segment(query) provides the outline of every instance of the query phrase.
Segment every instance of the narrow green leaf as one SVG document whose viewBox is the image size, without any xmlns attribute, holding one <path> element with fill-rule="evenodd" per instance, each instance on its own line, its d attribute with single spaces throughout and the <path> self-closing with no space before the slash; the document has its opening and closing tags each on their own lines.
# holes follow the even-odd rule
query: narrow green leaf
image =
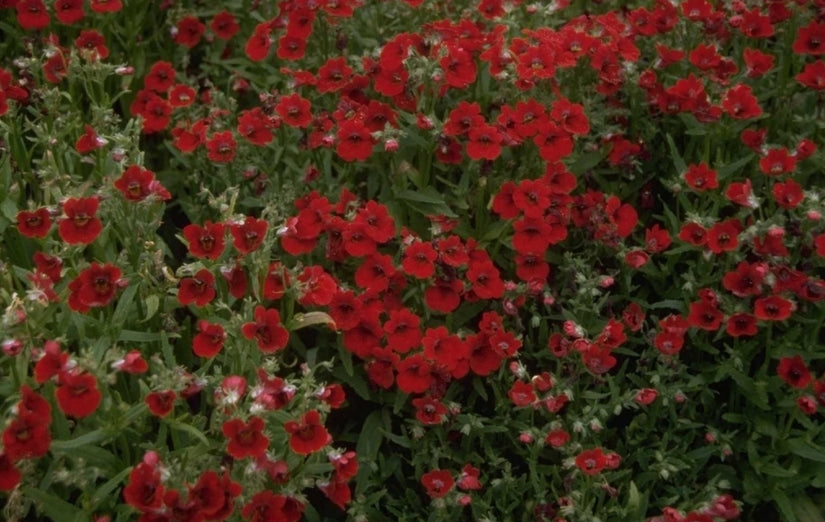
<svg viewBox="0 0 825 522">
<path fill-rule="evenodd" d="M 787 448 L 790 452 L 805 459 L 822 463 L 825 463 L 825 448 L 816 445 L 801 438 L 797 438 L 786 441 Z"/>
<path fill-rule="evenodd" d="M 117 326 L 123 324 L 127 318 L 132 308 L 132 304 L 134 300 L 138 287 L 137 283 L 128 287 L 121 295 L 119 299 L 114 313 L 112 317 L 112 325 Z"/>
<path fill-rule="evenodd" d="M 104 500 L 110 497 L 112 492 L 119 487 L 126 477 L 128 476 L 132 469 L 131 467 L 127 467 L 119 473 L 96 489 L 92 497 L 92 502 L 95 506 Z"/>
<path fill-rule="evenodd" d="M 52 451 L 63 452 L 69 451 L 81 447 L 89 445 L 98 445 L 109 437 L 102 429 L 97 429 L 75 438 L 67 440 L 56 440 L 52 441 L 50 448 Z"/>
<path fill-rule="evenodd" d="M 142 343 L 157 342 L 162 339 L 161 333 L 155 332 L 146 332 L 130 330 L 121 330 L 119 337 L 119 341 L 128 342 L 135 342 Z"/>
<path fill-rule="evenodd" d="M 85 514 L 80 509 L 54 495 L 32 487 L 23 487 L 23 492 L 25 496 L 33 500 L 39 513 L 45 515 L 54 522 L 82 522 L 90 520 L 90 516 Z"/>
<path fill-rule="evenodd" d="M 165 422 L 173 429 L 187 433 L 191 435 L 196 438 L 206 446 L 209 447 L 210 443 L 207 437 L 199 430 L 193 426 L 189 424 L 183 423 L 173 419 L 166 419 Z"/>
</svg>

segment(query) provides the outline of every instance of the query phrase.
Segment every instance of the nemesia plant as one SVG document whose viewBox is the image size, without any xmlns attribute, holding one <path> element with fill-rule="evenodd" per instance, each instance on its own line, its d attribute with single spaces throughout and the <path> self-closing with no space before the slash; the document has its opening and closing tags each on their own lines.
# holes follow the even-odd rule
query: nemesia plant
<svg viewBox="0 0 825 522">
<path fill-rule="evenodd" d="M 821 521 L 825 499 L 825 367 L 823 357 L 825 226 L 823 204 L 825 5 L 821 0 L 583 2 L 579 0 L 383 0 L 160 2 L 0 0 L 0 299 L 2 306 L 0 490 L 6 519 L 71 521 L 356 520 L 718 521 L 725 520 Z"/>
</svg>

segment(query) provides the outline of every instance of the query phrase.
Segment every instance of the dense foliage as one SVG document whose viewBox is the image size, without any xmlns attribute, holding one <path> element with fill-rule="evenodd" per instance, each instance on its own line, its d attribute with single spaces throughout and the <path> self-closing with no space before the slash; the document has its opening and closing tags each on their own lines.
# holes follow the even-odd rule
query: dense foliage
<svg viewBox="0 0 825 522">
<path fill-rule="evenodd" d="M 710 1 L 326 0 L 129 1 L 113 0 L 0 0 L 0 257 L 2 442 L 0 484 L 4 520 L 105 521 L 319 520 L 774 521 L 823 522 L 825 510 L 825 216 L 825 2 L 819 0 Z"/>
</svg>

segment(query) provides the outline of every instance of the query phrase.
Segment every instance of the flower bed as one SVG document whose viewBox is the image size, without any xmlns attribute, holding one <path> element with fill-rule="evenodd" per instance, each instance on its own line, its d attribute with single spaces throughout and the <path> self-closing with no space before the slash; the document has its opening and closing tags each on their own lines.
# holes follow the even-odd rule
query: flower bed
<svg viewBox="0 0 825 522">
<path fill-rule="evenodd" d="M 825 351 L 823 174 L 825 127 L 825 4 L 822 0 L 593 2 L 494 0 L 325 0 L 162 2 L 0 0 L 0 257 L 2 442 L 0 484 L 5 520 L 103 521 L 320 520 L 825 521 Z"/>
</svg>

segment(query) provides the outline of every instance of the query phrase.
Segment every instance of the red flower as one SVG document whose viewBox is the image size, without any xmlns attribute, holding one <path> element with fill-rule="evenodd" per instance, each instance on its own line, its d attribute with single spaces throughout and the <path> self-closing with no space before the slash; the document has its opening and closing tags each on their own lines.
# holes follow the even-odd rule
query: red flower
<svg viewBox="0 0 825 522">
<path fill-rule="evenodd" d="M 746 48 L 743 54 L 743 58 L 746 66 L 748 77 L 753 78 L 757 78 L 762 76 L 771 70 L 774 66 L 775 59 L 774 55 L 768 53 L 764 53 L 758 49 Z"/>
<path fill-rule="evenodd" d="M 559 448 L 563 446 L 568 443 L 571 437 L 567 430 L 561 429 L 555 429 L 548 433 L 545 439 L 545 443 L 555 448 Z"/>
<path fill-rule="evenodd" d="M 365 257 L 356 271 L 354 276 L 354 280 L 357 286 L 364 289 L 368 289 L 374 292 L 382 292 L 388 288 L 391 280 L 397 272 L 394 265 L 391 257 L 384 254 L 374 253 Z"/>
<path fill-rule="evenodd" d="M 793 357 L 782 357 L 777 368 L 777 373 L 783 381 L 785 381 L 788 385 L 798 389 L 804 389 L 810 384 L 812 377 L 809 369 L 800 355 L 796 355 Z"/>
<path fill-rule="evenodd" d="M 252 216 L 247 216 L 241 224 L 230 224 L 230 232 L 233 237 L 233 244 L 236 250 L 242 254 L 247 254 L 255 250 L 260 247 L 264 240 L 268 229 L 268 222 L 262 219 L 258 219 Z"/>
<path fill-rule="evenodd" d="M 198 320 L 198 332 L 193 338 L 193 352 L 200 357 L 210 358 L 216 356 L 221 350 L 226 339 L 226 334 L 222 326 L 219 324 L 210 323 L 204 320 Z"/>
<path fill-rule="evenodd" d="M 389 311 L 389 317 L 383 325 L 383 329 L 387 336 L 387 344 L 393 350 L 398 353 L 405 353 L 421 344 L 422 334 L 420 328 L 420 317 L 407 308 Z"/>
<path fill-rule="evenodd" d="M 157 133 L 166 129 L 170 122 L 172 110 L 171 104 L 166 100 L 157 95 L 151 94 L 142 111 L 139 115 L 142 117 L 142 131 L 147 134 Z"/>
<path fill-rule="evenodd" d="M 189 106 L 195 101 L 196 91 L 191 87 L 184 84 L 175 84 L 169 92 L 169 104 L 176 108 Z"/>
<path fill-rule="evenodd" d="M 63 204 L 63 210 L 66 217 L 60 220 L 58 230 L 61 239 L 70 244 L 88 244 L 94 241 L 102 230 L 102 222 L 95 215 L 99 206 L 99 199 L 94 196 L 86 198 L 69 198 Z"/>
<path fill-rule="evenodd" d="M 51 228 L 52 222 L 48 209 L 42 206 L 34 211 L 21 211 L 16 214 L 17 224 L 17 228 L 21 235 L 32 238 L 37 238 L 41 239 L 47 236 Z"/>
<path fill-rule="evenodd" d="M 421 483 L 428 495 L 432 498 L 442 498 L 447 495 L 454 485 L 454 480 L 449 471 L 436 469 L 424 474 L 421 478 Z"/>
<path fill-rule="evenodd" d="M 554 162 L 559 161 L 568 156 L 572 153 L 574 146 L 573 139 L 569 133 L 554 123 L 549 121 L 542 124 L 533 139 L 534 144 L 538 147 L 541 158 L 547 162 Z"/>
<path fill-rule="evenodd" d="M 254 495 L 250 501 L 244 506 L 241 513 L 244 518 L 253 522 L 268 522 L 272 521 L 297 522 L 301 518 L 304 508 L 303 504 L 293 498 L 278 494 L 265 490 Z"/>
<path fill-rule="evenodd" d="M 5 452 L 0 454 L 0 491 L 4 491 L 9 492 L 15 489 L 21 480 L 21 474 L 15 465 L 13 460 Z"/>
<path fill-rule="evenodd" d="M 297 92 L 289 95 L 281 97 L 275 108 L 282 120 L 288 125 L 299 128 L 304 128 L 308 127 L 312 120 L 311 105 L 309 101 L 301 96 Z"/>
<path fill-rule="evenodd" d="M 321 422 L 319 411 L 311 410 L 300 417 L 300 422 L 293 421 L 289 421 L 284 424 L 284 429 L 290 436 L 289 443 L 290 447 L 296 454 L 303 455 L 308 455 L 320 450 L 332 441 L 331 437 L 324 426 Z"/>
<path fill-rule="evenodd" d="M 325 495 L 329 499 L 342 510 L 346 510 L 346 506 L 351 500 L 352 493 L 350 488 L 345 479 L 341 479 L 336 472 L 329 482 L 319 484 L 318 487 Z"/>
<path fill-rule="evenodd" d="M 120 11 L 122 8 L 122 2 L 119 0 L 90 0 L 90 8 L 97 13 L 110 13 Z"/>
<path fill-rule="evenodd" d="M 497 299 L 503 296 L 504 292 L 504 283 L 501 279 L 498 269 L 489 261 L 480 261 L 471 263 L 466 274 L 467 279 L 472 285 L 473 292 L 481 299 Z"/>
<path fill-rule="evenodd" d="M 742 229 L 741 223 L 736 218 L 732 218 L 713 225 L 707 234 L 707 246 L 713 253 L 718 254 L 728 251 L 733 251 L 737 249 L 739 244 L 738 236 Z"/>
<path fill-rule="evenodd" d="M 721 104 L 722 108 L 732 117 L 736 119 L 749 119 L 758 117 L 762 114 L 762 110 L 756 98 L 752 93 L 752 89 L 748 86 L 743 84 L 739 84 L 728 90 Z"/>
<path fill-rule="evenodd" d="M 105 44 L 105 39 L 100 33 L 94 30 L 83 30 L 74 42 L 75 46 L 79 51 L 80 55 L 88 60 L 93 61 L 101 60 L 108 57 L 109 51 Z"/>
<path fill-rule="evenodd" d="M 426 306 L 434 311 L 447 314 L 455 310 L 461 304 L 461 294 L 463 291 L 463 285 L 459 279 L 439 279 L 425 290 L 424 298 Z"/>
<path fill-rule="evenodd" d="M 340 124 L 337 133 L 337 137 L 338 143 L 336 147 L 337 154 L 344 160 L 349 162 L 362 160 L 366 160 L 372 154 L 373 146 L 373 140 L 370 132 L 363 122 L 357 119 L 350 119 Z"/>
<path fill-rule="evenodd" d="M 202 226 L 195 224 L 190 224 L 184 227 L 182 233 L 184 237 L 188 242 L 189 253 L 197 258 L 203 258 L 213 260 L 219 259 L 224 250 L 225 245 L 224 238 L 224 224 L 208 221 Z"/>
<path fill-rule="evenodd" d="M 160 94 L 166 93 L 175 83 L 176 72 L 173 66 L 170 62 L 162 61 L 155 61 L 152 65 L 149 71 L 144 78 L 144 84 L 145 88 Z"/>
<path fill-rule="evenodd" d="M 782 321 L 788 319 L 795 308 L 794 302 L 777 295 L 772 296 L 764 297 L 757 299 L 754 303 L 754 314 L 758 320 L 765 320 Z"/>
<path fill-rule="evenodd" d="M 524 407 L 529 406 L 537 400 L 532 383 L 516 380 L 513 384 L 508 392 L 508 396 L 513 404 L 517 407 Z"/>
<path fill-rule="evenodd" d="M 324 306 L 329 304 L 338 290 L 338 285 L 335 279 L 320 266 L 314 265 L 305 268 L 297 279 L 302 285 L 302 295 L 298 302 L 305 306 Z M 356 278 L 361 279 L 357 274 Z"/>
<path fill-rule="evenodd" d="M 193 16 L 186 16 L 178 22 L 175 28 L 174 41 L 181 45 L 191 49 L 199 42 L 205 30 L 205 25 Z"/>
<path fill-rule="evenodd" d="M 19 0 L 16 5 L 17 15 L 17 21 L 22 28 L 28 30 L 37 30 L 46 28 L 50 22 L 50 18 L 43 0 Z"/>
<path fill-rule="evenodd" d="M 580 104 L 573 103 L 563 98 L 554 102 L 551 107 L 550 116 L 555 122 L 559 124 L 564 131 L 572 135 L 585 135 L 590 131 L 590 127 L 588 119 L 583 108 Z"/>
<path fill-rule="evenodd" d="M 795 78 L 798 82 L 807 87 L 819 91 L 825 90 L 825 61 L 819 60 L 814 62 L 806 64 L 802 72 L 796 75 Z"/>
<path fill-rule="evenodd" d="M 58 376 L 58 387 L 55 393 L 59 409 L 65 414 L 79 419 L 92 414 L 98 407 L 102 399 L 102 395 L 97 387 L 97 380 L 92 374 L 75 370 L 61 372 Z"/>
<path fill-rule="evenodd" d="M 656 399 L 658 395 L 658 391 L 654 388 L 645 388 L 638 391 L 634 397 L 634 401 L 638 404 L 645 406 L 649 405 Z"/>
<path fill-rule="evenodd" d="M 166 391 L 151 392 L 145 397 L 144 401 L 152 414 L 162 418 L 166 416 L 173 411 L 175 401 L 178 395 L 172 390 L 164 390 Z"/>
<path fill-rule="evenodd" d="M 806 54 L 816 56 L 825 54 L 825 22 L 820 22 L 813 19 L 808 25 L 801 27 L 797 30 L 796 38 L 792 46 L 793 52 L 797 54 Z"/>
<path fill-rule="evenodd" d="M 91 266 L 81 272 L 76 279 L 69 284 L 70 294 L 68 304 L 73 310 L 84 313 L 93 307 L 104 307 L 114 299 L 117 288 L 125 282 L 121 278 L 121 269 L 109 264 L 99 265 L 93 262 Z"/>
<path fill-rule="evenodd" d="M 141 352 L 137 350 L 133 350 L 128 352 L 125 357 L 111 364 L 115 370 L 135 375 L 145 373 L 149 367 L 147 361 L 142 356 Z"/>
<path fill-rule="evenodd" d="M 752 336 L 756 335 L 758 331 L 756 317 L 748 313 L 734 313 L 728 319 L 726 325 L 726 333 L 733 337 L 748 336 Z"/>
<path fill-rule="evenodd" d="M 253 61 L 261 61 L 265 59 L 269 53 L 272 44 L 270 23 L 266 22 L 262 22 L 257 24 L 253 33 L 247 41 L 244 48 L 244 52 L 249 59 Z"/>
<path fill-rule="evenodd" d="M 245 323 L 242 327 L 243 336 L 247 339 L 255 339 L 259 348 L 262 352 L 267 354 L 276 352 L 285 348 L 289 338 L 289 332 L 281 325 L 279 310 L 271 309 L 267 309 L 262 306 L 257 306 L 254 312 L 255 322 Z"/>
<path fill-rule="evenodd" d="M 430 386 L 433 380 L 431 367 L 420 354 L 416 354 L 399 361 L 396 365 L 397 376 L 396 380 L 398 387 L 402 392 L 409 393 L 424 393 Z"/>
<path fill-rule="evenodd" d="M 4 456 L 14 462 L 26 458 L 38 458 L 43 456 L 48 452 L 51 442 L 51 435 L 49 429 L 49 422 L 45 422 L 41 416 L 27 414 L 18 414 L 5 428 L 2 433 L 3 449 Z"/>
<path fill-rule="evenodd" d="M 262 292 L 263 299 L 270 300 L 278 300 L 284 295 L 285 289 L 290 283 L 289 276 L 284 267 L 278 261 L 274 261 L 269 264 L 268 269 L 264 277 Z"/>
<path fill-rule="evenodd" d="M 210 27 L 215 36 L 223 40 L 230 40 L 241 28 L 232 14 L 225 10 L 216 14 L 210 23 Z"/>
<path fill-rule="evenodd" d="M 83 4 L 83 0 L 57 0 L 54 5 L 55 16 L 61 24 L 70 25 L 79 21 L 84 18 Z"/>
<path fill-rule="evenodd" d="M 488 124 L 482 124 L 482 125 L 474 127 L 468 132 L 468 140 L 466 148 L 467 154 L 471 159 L 476 160 L 484 159 L 492 161 L 499 157 L 501 150 L 501 143 L 503 139 L 496 127 Z"/>
<path fill-rule="evenodd" d="M 108 142 L 105 139 L 98 137 L 93 127 L 87 124 L 84 127 L 84 134 L 76 141 L 75 146 L 76 150 L 81 154 L 86 154 L 102 147 Z"/>
<path fill-rule="evenodd" d="M 428 396 L 416 398 L 412 402 L 416 409 L 416 419 L 425 425 L 436 425 L 440 424 L 446 419 L 447 409 L 438 399 L 428 395 Z"/>
<path fill-rule="evenodd" d="M 459 136 L 467 134 L 471 129 L 484 124 L 484 119 L 481 113 L 481 108 L 479 104 L 462 101 L 450 112 L 442 130 L 446 136 Z"/>
<path fill-rule="evenodd" d="M 680 228 L 679 239 L 695 246 L 703 246 L 707 243 L 708 237 L 708 231 L 698 223 L 692 222 L 687 222 Z"/>
<path fill-rule="evenodd" d="M 585 450 L 575 457 L 575 465 L 585 474 L 591 476 L 599 474 L 607 465 L 607 461 L 606 456 L 601 448 L 596 448 L 589 450 Z"/>
<path fill-rule="evenodd" d="M 346 59 L 343 57 L 331 58 L 322 66 L 318 69 L 318 81 L 317 86 L 318 92 L 323 93 L 337 91 L 343 88 L 350 81 L 353 71 L 346 63 Z"/>
<path fill-rule="evenodd" d="M 435 271 L 435 262 L 438 256 L 436 251 L 430 242 L 416 241 L 407 247 L 404 251 L 401 267 L 405 273 L 419 279 L 426 279 L 432 276 Z"/>
<path fill-rule="evenodd" d="M 231 162 L 234 158 L 237 145 L 231 131 L 215 132 L 206 142 L 206 146 L 208 151 L 208 159 L 217 163 L 226 163 Z"/>
<path fill-rule="evenodd" d="M 177 297 L 180 304 L 184 306 L 191 304 L 200 307 L 204 306 L 210 302 L 215 298 L 216 293 L 214 285 L 215 281 L 214 277 L 210 271 L 206 269 L 201 269 L 192 277 L 182 278 L 179 284 L 179 288 Z"/>
<path fill-rule="evenodd" d="M 723 312 L 711 303 L 705 300 L 690 303 L 690 312 L 687 320 L 690 325 L 708 331 L 717 331 L 721 326 L 724 316 Z"/>
<path fill-rule="evenodd" d="M 276 56 L 283 60 L 297 60 L 304 57 L 306 50 L 306 39 L 307 38 L 286 33 L 279 38 L 278 43 L 278 47 L 276 51 Z"/>
<path fill-rule="evenodd" d="M 171 199 L 171 195 L 155 178 L 154 172 L 146 169 L 138 165 L 130 165 L 114 183 L 114 185 L 122 194 L 126 200 L 134 202 L 142 201 L 152 195 L 156 195 L 160 200 L 165 201 Z"/>
<path fill-rule="evenodd" d="M 703 162 L 698 165 L 690 165 L 687 171 L 684 175 L 686 183 L 695 190 L 700 191 L 704 191 L 718 188 L 717 175 L 716 171 L 709 168 L 707 164 Z"/>
<path fill-rule="evenodd" d="M 264 454 L 269 445 L 269 439 L 263 434 L 264 422 L 260 417 L 252 416 L 247 424 L 239 419 L 232 419 L 223 423 L 222 430 L 224 436 L 230 439 L 227 448 L 227 453 L 237 459 L 249 457 L 257 458 Z"/>
<path fill-rule="evenodd" d="M 157 456 L 154 452 L 147 452 L 143 459 L 130 473 L 129 482 L 123 490 L 123 497 L 127 504 L 144 513 L 157 510 L 162 507 L 165 490 L 161 480 L 161 471 Z"/>
</svg>

